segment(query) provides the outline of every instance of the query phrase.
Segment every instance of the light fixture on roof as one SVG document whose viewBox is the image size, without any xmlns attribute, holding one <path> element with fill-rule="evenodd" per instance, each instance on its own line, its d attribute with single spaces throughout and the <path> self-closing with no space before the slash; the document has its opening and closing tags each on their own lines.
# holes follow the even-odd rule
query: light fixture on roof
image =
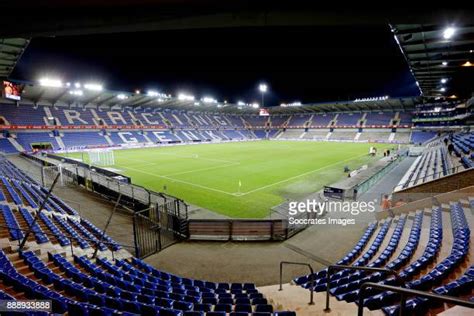
<svg viewBox="0 0 474 316">
<path fill-rule="evenodd" d="M 194 96 L 183 93 L 179 93 L 178 96 L 178 100 L 185 101 L 194 101 L 195 97 Z"/>
<path fill-rule="evenodd" d="M 77 82 L 74 84 L 75 88 L 80 88 L 81 86 L 82 85 L 78 82 Z"/>
<path fill-rule="evenodd" d="M 200 104 L 200 102 L 194 102 L 195 107 L 196 106 L 199 106 Z"/>
<path fill-rule="evenodd" d="M 238 101 L 237 104 L 237 105 L 242 106 L 246 105 L 244 104 L 246 103 L 242 101 Z"/>
<path fill-rule="evenodd" d="M 39 82 L 41 86 L 50 87 L 62 87 L 63 85 L 62 81 L 58 79 L 46 78 L 47 77 L 39 79 Z"/>
<path fill-rule="evenodd" d="M 454 94 L 450 96 L 447 98 L 455 99 L 458 97 Z"/>
<path fill-rule="evenodd" d="M 453 36 L 456 31 L 456 29 L 452 27 L 447 27 L 443 32 L 443 38 L 448 40 L 449 39 Z"/>
<path fill-rule="evenodd" d="M 447 66 L 448 64 L 448 62 L 444 61 L 442 63 L 443 66 Z"/>
<path fill-rule="evenodd" d="M 93 83 L 86 83 L 85 85 L 84 83 L 84 88 L 89 90 L 96 91 L 101 91 L 103 90 L 103 86 L 99 84 Z"/>
<path fill-rule="evenodd" d="M 472 53 L 474 52 L 474 50 L 471 49 L 469 52 Z"/>
<path fill-rule="evenodd" d="M 83 95 L 83 91 L 78 89 L 76 90 L 71 90 L 70 89 L 69 94 L 77 96 L 81 96 Z"/>
<path fill-rule="evenodd" d="M 288 103 L 283 103 L 279 105 L 282 107 L 298 107 L 302 105 L 302 103 L 298 101 L 294 101 L 296 102 Z"/>
<path fill-rule="evenodd" d="M 157 96 L 160 94 L 156 91 L 152 90 L 148 90 L 147 92 L 147 96 L 151 96 L 152 97 Z"/>
<path fill-rule="evenodd" d="M 128 98 L 125 94 L 120 94 L 116 96 L 118 97 L 117 98 L 121 100 L 124 100 Z"/>
<path fill-rule="evenodd" d="M 440 90 L 441 92 L 445 92 L 446 90 L 445 86 L 444 88 L 443 86 Z"/>
<path fill-rule="evenodd" d="M 217 99 L 216 101 L 214 98 L 206 96 L 206 97 L 201 98 L 201 101 L 204 103 L 217 103 Z"/>
<path fill-rule="evenodd" d="M 71 85 L 70 81 L 69 83 L 68 81 L 66 84 L 66 87 L 70 87 Z"/>
<path fill-rule="evenodd" d="M 136 91 L 135 89 L 135 94 L 140 94 L 141 92 L 138 88 Z"/>
<path fill-rule="evenodd" d="M 467 61 L 463 64 L 461 65 L 464 67 L 471 67 L 474 65 L 469 61 Z"/>
<path fill-rule="evenodd" d="M 446 78 L 442 78 L 441 81 L 442 84 L 444 84 L 448 81 L 447 80 Z"/>
</svg>

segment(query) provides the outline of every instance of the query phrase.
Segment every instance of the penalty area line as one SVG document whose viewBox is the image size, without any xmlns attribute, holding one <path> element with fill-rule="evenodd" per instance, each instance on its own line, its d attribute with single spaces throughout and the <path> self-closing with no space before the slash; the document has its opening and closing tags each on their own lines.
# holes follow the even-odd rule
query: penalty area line
<svg viewBox="0 0 474 316">
<path fill-rule="evenodd" d="M 324 166 L 320 168 L 303 173 L 299 175 L 293 176 L 289 178 L 280 181 L 267 185 L 245 192 L 240 193 L 238 192 L 234 192 L 233 195 L 236 196 L 243 196 L 247 195 L 251 193 L 257 192 L 264 189 L 295 179 L 303 176 L 308 175 L 313 173 L 341 163 L 346 162 L 360 158 L 367 155 L 368 154 L 364 154 L 359 156 L 350 158 L 331 164 Z"/>
<path fill-rule="evenodd" d="M 165 176 L 151 173 L 140 170 L 132 167 L 118 166 L 124 169 L 128 169 L 131 170 L 148 175 L 159 178 L 166 179 L 172 181 L 181 183 L 193 186 L 212 191 L 228 195 L 234 196 L 234 194 L 232 193 L 221 190 L 208 187 L 197 184 L 182 180 L 172 178 L 168 176 Z"/>
</svg>

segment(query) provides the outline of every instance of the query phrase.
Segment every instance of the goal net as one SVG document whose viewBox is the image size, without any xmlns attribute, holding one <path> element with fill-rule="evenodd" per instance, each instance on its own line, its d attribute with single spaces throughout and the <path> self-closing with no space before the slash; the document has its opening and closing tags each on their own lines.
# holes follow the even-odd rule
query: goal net
<svg viewBox="0 0 474 316">
<path fill-rule="evenodd" d="M 41 182 L 43 186 L 49 188 L 53 183 L 55 179 L 59 173 L 59 176 L 57 184 L 61 186 L 71 185 L 77 183 L 77 176 L 75 172 L 75 165 L 69 164 L 58 164 L 60 165 L 46 166 L 41 167 Z"/>
<path fill-rule="evenodd" d="M 110 166 L 114 165 L 114 154 L 113 150 L 105 149 L 107 150 L 101 149 L 97 150 L 92 150 L 88 151 L 89 158 L 89 162 L 91 165 L 106 166 Z"/>
</svg>

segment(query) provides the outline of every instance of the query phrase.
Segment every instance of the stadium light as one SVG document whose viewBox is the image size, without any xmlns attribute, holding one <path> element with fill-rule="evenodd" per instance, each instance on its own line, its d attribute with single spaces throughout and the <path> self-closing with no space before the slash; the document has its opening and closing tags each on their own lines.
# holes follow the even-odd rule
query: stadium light
<svg viewBox="0 0 474 316">
<path fill-rule="evenodd" d="M 137 94 L 140 94 L 141 92 L 141 91 L 137 89 L 138 90 L 135 90 L 136 95 Z"/>
<path fill-rule="evenodd" d="M 81 90 L 71 90 L 70 89 L 69 94 L 77 96 L 81 96 L 83 95 L 83 91 Z"/>
<path fill-rule="evenodd" d="M 201 101 L 204 103 L 217 103 L 217 100 L 213 99 L 215 98 L 209 97 L 204 97 L 200 99 L 202 100 Z"/>
<path fill-rule="evenodd" d="M 70 81 L 69 83 L 68 81 L 66 84 L 66 87 L 70 87 L 71 85 Z"/>
<path fill-rule="evenodd" d="M 268 86 L 266 84 L 262 83 L 260 84 L 259 85 L 259 91 L 261 92 L 262 102 L 262 107 L 264 107 L 264 95 L 267 91 L 268 90 Z"/>
<path fill-rule="evenodd" d="M 451 38 L 454 34 L 456 30 L 456 29 L 452 27 L 448 27 L 443 31 L 443 35 L 444 39 L 448 39 L 447 40 Z"/>
<path fill-rule="evenodd" d="M 74 84 L 75 88 L 80 88 L 81 86 L 82 85 L 78 82 L 77 82 Z"/>
<path fill-rule="evenodd" d="M 62 87 L 63 85 L 62 81 L 58 79 L 45 78 L 41 78 L 39 81 L 41 86 L 50 87 Z"/>
<path fill-rule="evenodd" d="M 183 93 L 179 93 L 178 96 L 178 100 L 185 101 L 194 101 L 195 97 L 191 95 L 188 95 Z"/>
<path fill-rule="evenodd" d="M 441 92 L 445 92 L 446 90 L 445 86 L 444 88 L 443 86 L 440 90 Z"/>
<path fill-rule="evenodd" d="M 147 92 L 147 96 L 154 97 L 154 96 L 158 96 L 160 94 L 156 91 L 152 90 L 148 90 Z"/>
<path fill-rule="evenodd" d="M 99 84 L 93 83 L 86 83 L 85 85 L 84 83 L 84 88 L 88 90 L 97 91 L 101 91 L 103 90 L 103 86 Z"/>
<path fill-rule="evenodd" d="M 252 103 L 251 106 L 252 107 L 257 109 L 258 107 L 259 109 L 259 104 L 257 103 Z"/>
<path fill-rule="evenodd" d="M 444 84 L 448 81 L 447 80 L 446 78 L 442 78 L 441 81 L 442 84 Z"/>
<path fill-rule="evenodd" d="M 448 64 L 448 62 L 444 61 L 442 63 L 443 66 L 447 66 Z"/>
<path fill-rule="evenodd" d="M 245 106 L 245 102 L 241 101 L 239 101 L 238 100 L 237 105 L 241 106 Z"/>
<path fill-rule="evenodd" d="M 120 94 L 116 96 L 118 97 L 117 98 L 121 100 L 124 100 L 129 98 L 124 94 Z"/>
</svg>

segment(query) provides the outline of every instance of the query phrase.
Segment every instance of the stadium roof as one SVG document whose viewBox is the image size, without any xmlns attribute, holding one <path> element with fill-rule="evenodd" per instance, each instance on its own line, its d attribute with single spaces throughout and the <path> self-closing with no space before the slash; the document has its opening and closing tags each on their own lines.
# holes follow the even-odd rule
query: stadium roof
<svg viewBox="0 0 474 316">
<path fill-rule="evenodd" d="M 106 90 L 101 88 L 97 90 L 86 88 L 87 84 L 66 84 L 61 83 L 61 87 L 54 87 L 28 82 L 15 82 L 20 85 L 21 99 L 20 104 L 72 107 L 87 107 L 103 109 L 115 109 L 120 110 L 126 108 L 147 108 L 151 109 L 162 108 L 190 111 L 219 112 L 232 113 L 258 113 L 258 109 L 254 108 L 250 105 L 244 105 L 232 103 L 219 102 L 215 100 L 209 101 L 186 99 L 175 96 L 167 95 L 156 92 L 152 94 L 145 92 L 140 93 Z M 271 114 L 298 113 L 316 113 L 344 111 L 404 111 L 414 109 L 416 103 L 421 101 L 421 97 L 392 98 L 384 97 L 371 100 L 343 101 L 305 104 L 285 107 L 281 106 L 268 108 Z"/>
<path fill-rule="evenodd" d="M 209 0 L 89 0 L 74 1 L 54 0 L 44 0 L 40 1 L 0 1 L 0 37 L 24 37 L 55 36 L 126 32 L 241 27 L 325 25 L 383 25 L 389 21 L 394 24 L 423 23 L 436 23 L 443 19 L 456 19 L 456 21 L 472 21 L 472 10 L 468 8 L 447 8 L 444 4 L 440 9 L 432 2 L 428 10 L 425 6 L 416 7 L 411 4 L 386 7 L 374 5 L 370 3 L 352 2 L 342 5 L 338 2 L 325 2 L 323 6 L 319 1 L 301 1 Z"/>
<path fill-rule="evenodd" d="M 407 97 L 405 98 L 389 98 L 381 100 L 351 101 L 345 101 L 321 103 L 302 104 L 301 106 L 289 107 L 275 107 L 271 108 L 271 114 L 296 113 L 313 113 L 332 112 L 355 111 L 407 111 L 415 109 L 415 104 L 421 102 L 421 97 Z"/>
<path fill-rule="evenodd" d="M 427 24 L 398 24 L 392 26 L 392 30 L 399 45 L 406 58 L 412 72 L 419 85 L 421 92 L 426 96 L 451 95 L 455 95 L 463 97 L 467 97 L 474 91 L 474 67 L 468 65 L 474 62 L 474 25 L 450 25 L 446 26 Z"/>
<path fill-rule="evenodd" d="M 28 45 L 29 41 L 28 39 L 20 38 L 9 38 L 7 39 L 0 39 L 0 78 L 8 78 L 13 69 Z"/>
</svg>

